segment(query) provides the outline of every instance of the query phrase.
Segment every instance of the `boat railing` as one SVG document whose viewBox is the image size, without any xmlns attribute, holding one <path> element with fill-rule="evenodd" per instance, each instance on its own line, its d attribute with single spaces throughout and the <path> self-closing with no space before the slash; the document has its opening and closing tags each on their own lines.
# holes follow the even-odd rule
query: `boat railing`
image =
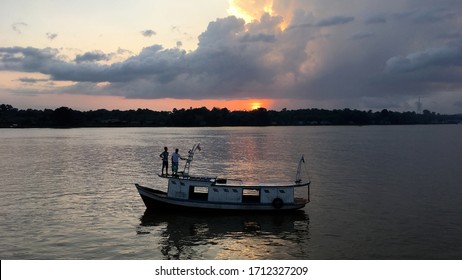
<svg viewBox="0 0 462 280">
<path fill-rule="evenodd" d="M 196 181 L 205 181 L 210 182 L 210 181 L 212 182 L 216 180 L 216 177 L 210 177 L 194 176 L 188 176 L 184 178 L 186 179 Z"/>
<path fill-rule="evenodd" d="M 218 185 L 241 185 L 243 184 L 243 180 L 239 179 L 231 178 L 218 178 L 215 180 L 215 184 Z"/>
</svg>

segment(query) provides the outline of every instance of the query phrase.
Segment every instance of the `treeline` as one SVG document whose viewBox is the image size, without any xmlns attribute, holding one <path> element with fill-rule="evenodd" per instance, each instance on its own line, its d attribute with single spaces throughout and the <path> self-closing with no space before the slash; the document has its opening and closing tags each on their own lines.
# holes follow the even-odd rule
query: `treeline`
<svg viewBox="0 0 462 280">
<path fill-rule="evenodd" d="M 425 110 L 420 115 L 413 112 L 396 112 L 387 110 L 375 111 L 364 111 L 347 109 L 339 110 L 311 109 L 290 110 L 284 109 L 280 111 L 269 110 L 262 108 L 250 111 L 230 111 L 226 108 L 214 108 L 210 110 L 205 107 L 185 109 L 174 109 L 170 111 L 153 111 L 148 109 L 128 110 L 124 111 L 118 110 L 108 110 L 102 109 L 83 112 L 66 107 L 61 107 L 54 110 L 49 109 L 41 110 L 30 109 L 24 110 L 15 108 L 11 105 L 1 104 L 0 109 L 0 127 L 43 128 L 41 127 L 58 128 L 85 127 L 156 127 L 165 126 L 182 127 L 205 126 L 234 126 L 303 125 L 387 125 L 410 124 L 437 124 L 458 123 L 462 122 L 462 114 L 456 115 L 443 115 Z"/>
</svg>

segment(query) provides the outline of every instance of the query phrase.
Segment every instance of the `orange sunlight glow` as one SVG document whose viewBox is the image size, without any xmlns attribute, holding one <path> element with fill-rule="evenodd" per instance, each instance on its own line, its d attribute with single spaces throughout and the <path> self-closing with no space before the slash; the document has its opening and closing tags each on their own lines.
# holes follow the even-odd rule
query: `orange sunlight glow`
<svg viewBox="0 0 462 280">
<path fill-rule="evenodd" d="M 273 16 L 273 0 L 256 0 L 252 1 L 242 0 L 229 0 L 229 4 L 228 13 L 235 16 L 239 18 L 243 18 L 247 24 L 254 20 L 259 20 L 263 13 L 267 13 Z"/>
<path fill-rule="evenodd" d="M 251 108 L 251 110 L 255 110 L 261 108 L 262 106 L 260 102 L 252 102 L 251 104 L 250 102 Z"/>
<path fill-rule="evenodd" d="M 206 107 L 210 110 L 214 108 L 218 108 L 221 109 L 226 108 L 231 111 L 251 111 L 256 109 L 263 108 L 269 109 L 273 106 L 274 101 L 270 99 L 248 99 L 240 100 L 242 99 L 232 100 L 221 100 L 211 99 L 201 100 L 179 99 L 160 99 L 154 101 L 158 104 L 164 104 L 168 106 L 161 109 L 169 111 L 176 107 L 178 109 L 183 108 L 187 109 L 192 108 Z M 148 100 L 139 100 L 144 103 Z M 152 108 L 155 110 L 159 107 L 155 105 L 156 108 Z"/>
<path fill-rule="evenodd" d="M 77 110 L 90 110 L 105 109 L 110 110 L 117 109 L 121 110 L 140 109 L 148 109 L 156 111 L 171 111 L 175 108 L 180 109 L 198 108 L 205 107 L 211 110 L 215 108 L 223 109 L 226 108 L 231 111 L 249 111 L 261 108 L 271 109 L 274 101 L 270 99 L 247 99 L 227 100 L 209 99 L 203 100 L 181 99 L 163 98 L 165 99 L 129 99 L 118 96 L 95 96 L 88 98 L 84 95 L 58 94 L 42 94 L 29 96 L 29 101 L 24 109 L 31 108 L 32 104 L 37 105 L 34 107 L 53 109 L 64 106 Z M 13 105 L 18 102 L 14 97 L 9 95 L 4 96 L 0 93 L 0 100 L 5 96 L 5 101 Z"/>
<path fill-rule="evenodd" d="M 239 8 L 235 6 L 232 6 L 231 4 L 233 1 L 231 0 L 230 3 L 230 6 L 227 11 L 230 15 L 233 15 L 237 17 L 237 18 L 241 18 L 245 20 L 246 23 L 251 22 L 254 18 L 243 11 Z"/>
<path fill-rule="evenodd" d="M 273 4 L 274 0 L 255 0 L 251 1 L 245 0 L 228 0 L 229 6 L 227 11 L 229 15 L 233 15 L 239 18 L 244 19 L 246 23 L 250 23 L 261 18 L 264 13 L 267 13 L 272 16 L 282 16 L 283 20 L 280 22 L 279 27 L 282 30 L 286 29 L 288 25 L 288 21 L 285 20 L 290 19 L 290 15 L 294 8 L 289 4 L 284 5 L 288 7 L 292 7 L 292 9 L 280 9 L 276 12 L 273 8 Z"/>
</svg>

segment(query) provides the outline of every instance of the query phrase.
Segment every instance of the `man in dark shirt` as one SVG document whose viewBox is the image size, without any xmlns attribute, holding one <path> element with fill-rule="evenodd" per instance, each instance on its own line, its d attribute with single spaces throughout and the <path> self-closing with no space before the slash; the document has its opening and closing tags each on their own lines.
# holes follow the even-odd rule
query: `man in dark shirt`
<svg viewBox="0 0 462 280">
<path fill-rule="evenodd" d="M 164 174 L 164 169 L 165 167 L 166 175 L 167 177 L 168 175 L 168 165 L 169 157 L 168 148 L 166 147 L 164 147 L 164 151 L 160 154 L 160 156 L 162 159 L 162 171 L 161 176 L 165 175 Z"/>
</svg>

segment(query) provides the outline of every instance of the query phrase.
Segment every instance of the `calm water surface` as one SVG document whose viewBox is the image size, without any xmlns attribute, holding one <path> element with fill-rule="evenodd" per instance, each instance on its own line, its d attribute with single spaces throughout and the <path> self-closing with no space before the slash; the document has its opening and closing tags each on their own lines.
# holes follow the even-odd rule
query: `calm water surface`
<svg viewBox="0 0 462 280">
<path fill-rule="evenodd" d="M 462 259 L 462 125 L 432 126 L 301 127 L 174 128 L 48 129 L 0 129 L 0 259 Z M 255 180 L 290 180 L 294 178 L 299 157 L 304 154 L 312 183 L 311 202 L 301 211 L 283 215 L 221 215 L 154 213 L 147 212 L 133 184 L 161 187 L 164 181 L 157 177 L 161 167 L 159 155 L 163 147 L 178 148 L 183 155 L 196 142 L 201 142 L 202 151 L 196 154 L 190 172 L 199 175 L 220 175 Z"/>
</svg>

